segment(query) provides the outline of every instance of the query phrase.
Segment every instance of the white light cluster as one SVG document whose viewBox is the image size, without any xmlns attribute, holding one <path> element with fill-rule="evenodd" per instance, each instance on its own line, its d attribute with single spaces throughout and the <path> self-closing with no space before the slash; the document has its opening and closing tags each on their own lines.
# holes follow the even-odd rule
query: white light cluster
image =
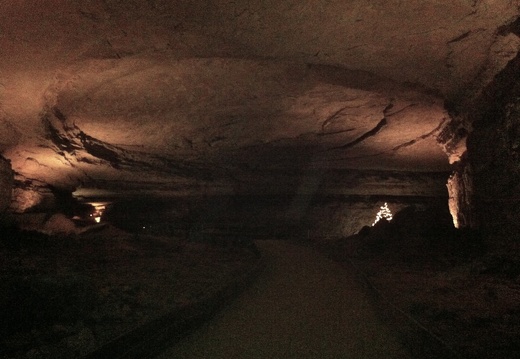
<svg viewBox="0 0 520 359">
<path fill-rule="evenodd" d="M 387 204 L 386 201 L 384 205 L 380 207 L 380 211 L 377 213 L 376 218 L 372 225 L 373 226 L 383 218 L 387 220 L 387 221 L 391 221 L 392 219 L 392 214 Z"/>
</svg>

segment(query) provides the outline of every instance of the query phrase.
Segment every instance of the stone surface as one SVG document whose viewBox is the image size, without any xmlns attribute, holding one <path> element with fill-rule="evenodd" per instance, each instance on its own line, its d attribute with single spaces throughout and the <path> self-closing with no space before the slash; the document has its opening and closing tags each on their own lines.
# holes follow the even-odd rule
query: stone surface
<svg viewBox="0 0 520 359">
<path fill-rule="evenodd" d="M 519 214 L 520 168 L 519 164 L 520 148 L 520 87 L 517 82 L 520 72 L 520 58 L 509 63 L 507 67 L 484 92 L 479 99 L 480 108 L 478 112 L 474 113 L 473 130 L 468 139 L 468 157 L 470 169 L 473 173 L 474 190 L 470 193 L 474 202 L 477 218 L 484 227 L 496 233 L 505 233 L 503 240 L 514 240 L 514 236 L 510 236 L 519 230 Z"/>
<path fill-rule="evenodd" d="M 379 171 L 383 177 L 394 172 L 445 173 L 465 154 L 465 140 L 472 127 L 457 120 L 450 108 L 467 109 L 482 91 L 518 52 L 520 41 L 516 33 L 519 1 L 461 0 L 440 4 L 434 1 L 283 1 L 191 1 L 95 0 L 80 2 L 53 0 L 15 2 L 0 0 L 0 152 L 11 162 L 15 177 L 13 212 L 44 210 L 56 205 L 56 191 L 75 192 L 78 197 L 95 198 L 147 194 L 151 196 L 265 194 L 295 193 L 310 171 L 319 171 L 326 180 L 330 171 L 347 170 Z M 343 187 L 360 194 L 366 189 L 348 174 Z M 386 194 L 383 182 L 375 192 Z M 427 186 L 413 189 L 417 192 L 427 191 Z"/>
<path fill-rule="evenodd" d="M 71 235 L 76 233 L 75 223 L 68 218 L 64 214 L 58 213 L 53 215 L 47 220 L 43 226 L 43 230 L 47 233 L 51 235 Z"/>
<path fill-rule="evenodd" d="M 10 163 L 4 157 L 0 156 L 0 218 L 1 218 L 11 203 L 12 190 L 13 184 L 13 175 Z"/>
<path fill-rule="evenodd" d="M 475 216 L 474 204 L 472 196 L 474 192 L 471 168 L 465 159 L 462 163 L 457 163 L 457 167 L 447 181 L 447 188 L 449 195 L 449 210 L 453 218 L 453 223 L 456 228 L 472 227 L 474 228 L 478 227 L 478 220 Z"/>
</svg>

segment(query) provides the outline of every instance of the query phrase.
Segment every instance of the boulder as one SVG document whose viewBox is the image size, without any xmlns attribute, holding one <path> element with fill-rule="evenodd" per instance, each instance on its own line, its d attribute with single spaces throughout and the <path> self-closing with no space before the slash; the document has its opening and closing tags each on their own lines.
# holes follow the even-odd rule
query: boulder
<svg viewBox="0 0 520 359">
<path fill-rule="evenodd" d="M 53 235 L 71 235 L 76 233 L 76 228 L 74 222 L 63 214 L 58 213 L 53 215 L 47 220 L 43 226 L 43 231 L 48 234 Z"/>
</svg>

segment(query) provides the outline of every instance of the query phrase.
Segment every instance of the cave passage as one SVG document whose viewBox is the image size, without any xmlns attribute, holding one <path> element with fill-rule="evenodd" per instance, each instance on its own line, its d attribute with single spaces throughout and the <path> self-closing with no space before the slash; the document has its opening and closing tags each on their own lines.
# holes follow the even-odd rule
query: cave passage
<svg viewBox="0 0 520 359">
<path fill-rule="evenodd" d="M 399 342 L 390 328 L 386 327 L 376 315 L 354 272 L 343 268 L 337 263 L 327 259 L 311 249 L 282 241 L 258 241 L 257 243 L 267 262 L 267 269 L 253 285 L 235 301 L 197 331 L 163 352 L 157 359 L 184 358 L 380 358 L 409 358 L 410 356 Z"/>
</svg>

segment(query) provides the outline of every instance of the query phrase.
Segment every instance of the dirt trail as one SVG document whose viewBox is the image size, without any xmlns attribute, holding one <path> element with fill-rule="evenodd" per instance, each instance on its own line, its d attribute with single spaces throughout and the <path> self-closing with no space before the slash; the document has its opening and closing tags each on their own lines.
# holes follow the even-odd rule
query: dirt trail
<svg viewBox="0 0 520 359">
<path fill-rule="evenodd" d="M 238 358 L 346 358 L 350 359 L 359 358 L 410 358 L 409 354 L 397 340 L 391 330 L 378 319 L 360 285 L 356 280 L 356 275 L 311 249 L 280 241 L 262 241 L 257 243 L 268 262 L 267 269 L 247 291 L 199 330 L 165 351 L 156 359 L 191 358 L 223 359 Z"/>
</svg>

